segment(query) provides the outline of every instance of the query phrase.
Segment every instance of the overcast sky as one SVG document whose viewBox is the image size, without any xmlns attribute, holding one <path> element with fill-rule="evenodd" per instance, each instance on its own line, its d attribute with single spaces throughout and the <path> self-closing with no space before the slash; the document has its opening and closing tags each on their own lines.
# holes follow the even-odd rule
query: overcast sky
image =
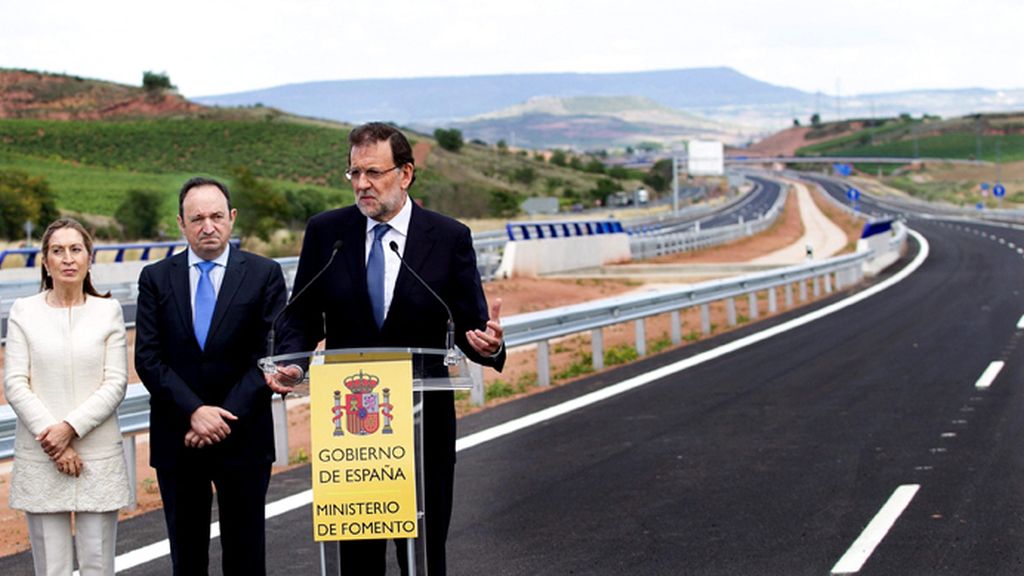
<svg viewBox="0 0 1024 576">
<path fill-rule="evenodd" d="M 0 0 L 0 67 L 50 71 L 139 85 L 144 70 L 165 71 L 186 97 L 221 94 L 303 81 L 544 72 L 615 72 L 727 66 L 759 80 L 812 92 L 847 95 L 929 88 L 1024 88 L 1024 0 L 775 0 L 771 2 L 724 0 L 312 0 L 270 1 L 177 0 L 158 2 L 142 0 Z"/>
</svg>

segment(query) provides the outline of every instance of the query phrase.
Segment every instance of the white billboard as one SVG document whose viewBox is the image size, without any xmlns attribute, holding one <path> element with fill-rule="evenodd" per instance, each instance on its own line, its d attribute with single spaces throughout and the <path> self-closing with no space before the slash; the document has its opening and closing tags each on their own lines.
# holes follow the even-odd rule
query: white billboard
<svg viewBox="0 0 1024 576">
<path fill-rule="evenodd" d="M 724 174 L 724 152 L 722 142 L 717 141 L 690 140 L 688 144 L 688 163 L 687 170 L 688 174 L 698 176 L 720 176 Z"/>
</svg>

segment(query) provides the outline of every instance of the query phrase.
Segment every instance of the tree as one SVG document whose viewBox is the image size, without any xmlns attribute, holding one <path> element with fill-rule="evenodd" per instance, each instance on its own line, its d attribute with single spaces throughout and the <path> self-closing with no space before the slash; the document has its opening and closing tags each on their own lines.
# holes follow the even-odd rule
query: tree
<svg viewBox="0 0 1024 576">
<path fill-rule="evenodd" d="M 520 204 L 522 199 L 519 195 L 512 191 L 501 189 L 494 189 L 490 191 L 489 206 L 492 214 L 501 217 L 513 217 L 518 213 Z"/>
<path fill-rule="evenodd" d="M 239 215 L 235 225 L 243 235 L 254 235 L 265 241 L 269 240 L 271 234 L 275 229 L 284 227 L 291 212 L 285 195 L 274 190 L 268 183 L 258 180 L 247 167 L 237 167 L 232 172 L 233 177 L 232 190 L 232 206 L 238 209 Z"/>
<path fill-rule="evenodd" d="M 622 166 L 613 166 L 607 170 L 607 174 L 613 178 L 619 180 L 627 179 L 630 175 L 629 170 Z"/>
<path fill-rule="evenodd" d="M 163 198 L 159 192 L 148 190 L 136 190 L 129 190 L 124 199 L 115 211 L 115 218 L 121 226 L 125 237 L 135 239 L 153 238 L 159 236 Z"/>
<path fill-rule="evenodd" d="M 584 170 L 589 173 L 601 174 L 605 174 L 605 165 L 599 160 L 595 158 L 588 161 L 584 167 Z"/>
<path fill-rule="evenodd" d="M 812 126 L 817 127 L 821 125 L 821 121 L 819 113 L 815 112 L 811 117 L 811 122 Z"/>
<path fill-rule="evenodd" d="M 0 170 L 0 236 L 12 240 L 25 237 L 23 228 L 25 221 L 32 221 L 39 235 L 53 221 L 59 218 L 60 214 L 56 207 L 55 197 L 45 178 L 33 176 L 18 170 Z"/>
<path fill-rule="evenodd" d="M 800 121 L 798 118 L 794 118 L 793 121 L 793 126 L 795 127 L 799 127 L 801 126 Z"/>
<path fill-rule="evenodd" d="M 142 85 L 145 90 L 150 91 L 157 91 L 165 89 L 172 89 L 176 88 L 172 85 L 168 75 L 164 72 L 159 72 L 145 71 L 143 74 L 143 78 Z"/>
<path fill-rule="evenodd" d="M 672 184 L 673 178 L 672 169 L 673 171 L 673 163 L 671 159 L 660 159 L 649 170 L 642 180 L 646 184 L 658 192 L 666 192 Z"/>
<path fill-rule="evenodd" d="M 496 145 L 497 151 L 501 154 L 506 154 L 508 151 L 508 145 L 504 139 L 499 139 Z"/>
<path fill-rule="evenodd" d="M 613 180 L 609 178 L 601 178 L 590 192 L 590 197 L 595 200 L 599 200 L 604 201 L 606 197 L 620 191 L 618 184 Z"/>
<path fill-rule="evenodd" d="M 536 173 L 534 169 L 530 166 L 523 166 L 513 170 L 512 177 L 513 181 L 527 185 L 531 185 L 535 181 Z"/>
<path fill-rule="evenodd" d="M 565 152 L 561 150 L 554 150 L 551 154 L 549 162 L 553 165 L 563 167 L 567 166 L 567 157 Z"/>
<path fill-rule="evenodd" d="M 287 204 L 290 208 L 289 218 L 292 226 L 302 228 L 309 219 L 318 214 L 327 210 L 329 206 L 328 195 L 318 189 L 306 188 L 298 190 L 286 190 L 285 197 Z"/>
<path fill-rule="evenodd" d="M 434 137 L 442 148 L 449 151 L 458 153 L 464 144 L 462 132 L 454 128 L 448 130 L 439 128 L 434 131 Z"/>
</svg>

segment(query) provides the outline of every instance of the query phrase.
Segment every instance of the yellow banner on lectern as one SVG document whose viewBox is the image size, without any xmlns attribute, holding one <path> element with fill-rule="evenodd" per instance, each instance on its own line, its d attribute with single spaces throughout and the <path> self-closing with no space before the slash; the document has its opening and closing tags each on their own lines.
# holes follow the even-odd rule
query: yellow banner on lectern
<svg viewBox="0 0 1024 576">
<path fill-rule="evenodd" d="M 417 537 L 417 518 L 411 362 L 407 355 L 404 360 L 368 361 L 363 356 L 345 362 L 311 366 L 310 412 L 314 537 L 316 541 L 405 538 Z"/>
</svg>

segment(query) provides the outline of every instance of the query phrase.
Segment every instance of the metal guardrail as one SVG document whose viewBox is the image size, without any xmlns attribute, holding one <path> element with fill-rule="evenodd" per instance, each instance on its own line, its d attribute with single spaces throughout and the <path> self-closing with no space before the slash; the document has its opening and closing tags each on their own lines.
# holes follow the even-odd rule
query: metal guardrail
<svg viewBox="0 0 1024 576">
<path fill-rule="evenodd" d="M 725 300 L 731 326 L 737 323 L 734 299 L 745 295 L 749 298 L 751 319 L 759 317 L 757 293 L 768 291 L 768 312 L 775 312 L 777 307 L 776 289 L 784 288 L 786 306 L 792 306 L 795 286 L 801 300 L 807 300 L 808 281 L 812 284 L 815 295 L 852 285 L 861 280 L 863 264 L 873 255 L 869 252 L 860 252 L 831 259 L 728 279 L 712 281 L 662 292 L 627 295 L 542 311 L 506 317 L 503 321 L 506 343 L 509 348 L 538 344 L 538 382 L 542 385 L 550 385 L 549 340 L 590 331 L 592 336 L 592 356 L 595 369 L 603 368 L 602 328 L 630 321 L 637 322 L 637 350 L 640 355 L 646 355 L 646 342 L 642 328 L 644 318 L 667 313 L 673 313 L 672 343 L 680 343 L 678 312 L 686 308 L 701 307 L 704 333 L 711 332 L 708 306 L 713 302 Z M 130 434 L 148 430 L 149 394 L 141 384 L 132 384 L 118 412 L 123 434 Z M 13 442 L 16 417 L 9 405 L 0 405 L 0 460 L 13 456 Z M 471 392 L 474 402 L 483 403 L 483 387 L 481 379 Z"/>
<path fill-rule="evenodd" d="M 505 317 L 503 321 L 506 343 L 509 348 L 526 345 L 620 323 L 728 299 L 838 274 L 837 289 L 860 281 L 859 267 L 872 256 L 870 252 L 861 252 L 824 260 L 731 278 L 705 282 L 682 288 L 670 289 L 653 294 L 643 293 L 614 297 L 553 309 Z M 851 275 L 844 275 L 848 272 L 858 272 Z"/>
<path fill-rule="evenodd" d="M 126 435 L 148 431 L 150 407 L 149 402 L 149 393 L 142 384 L 133 384 L 128 386 L 125 397 L 118 409 L 118 420 L 122 434 Z M 10 404 L 0 404 L 0 460 L 12 458 L 14 450 L 16 416 Z"/>
<path fill-rule="evenodd" d="M 115 244 L 98 244 L 94 246 L 93 263 L 99 254 L 109 252 L 115 252 L 114 262 L 119 263 L 124 261 L 127 250 L 141 250 L 138 260 L 145 261 L 150 260 L 150 252 L 163 252 L 162 259 L 170 256 L 180 249 L 187 247 L 187 242 L 183 240 L 175 241 L 137 243 Z M 36 247 L 4 249 L 0 253 L 0 267 L 8 256 L 20 255 L 25 257 L 25 267 L 34 267 L 40 248 Z M 239 248 L 241 239 L 235 238 L 230 241 L 233 247 Z"/>
<path fill-rule="evenodd" d="M 648 235 L 635 235 L 630 238 L 630 246 L 633 259 L 646 259 L 674 253 L 697 250 L 730 242 L 762 232 L 774 224 L 784 207 L 787 199 L 788 187 L 783 185 L 775 202 L 769 210 L 757 220 L 702 230 L 697 222 L 690 231 Z"/>
</svg>

